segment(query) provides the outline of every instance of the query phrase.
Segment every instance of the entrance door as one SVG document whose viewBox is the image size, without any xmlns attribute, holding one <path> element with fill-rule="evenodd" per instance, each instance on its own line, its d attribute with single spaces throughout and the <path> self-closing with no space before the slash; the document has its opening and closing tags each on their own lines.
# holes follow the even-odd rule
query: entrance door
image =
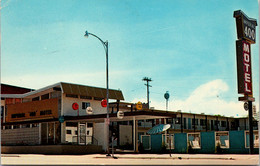
<svg viewBox="0 0 260 166">
<path fill-rule="evenodd" d="M 79 127 L 79 144 L 86 144 L 86 124 L 80 124 Z"/>
</svg>

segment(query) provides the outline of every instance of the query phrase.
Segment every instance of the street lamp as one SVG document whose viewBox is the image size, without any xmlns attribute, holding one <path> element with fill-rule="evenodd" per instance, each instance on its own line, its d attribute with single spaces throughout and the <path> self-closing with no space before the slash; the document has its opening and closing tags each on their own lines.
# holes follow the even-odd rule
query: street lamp
<svg viewBox="0 0 260 166">
<path fill-rule="evenodd" d="M 102 39 L 95 35 L 86 31 L 84 36 L 87 37 L 90 35 L 94 36 L 95 37 L 99 40 L 100 40 L 105 50 L 106 54 L 106 91 L 107 107 L 107 117 L 105 123 L 107 135 L 106 134 L 107 139 L 106 137 L 107 145 L 107 156 L 110 156 L 109 147 L 109 122 L 110 124 L 109 117 L 109 86 L 108 77 L 109 79 L 108 74 L 108 41 L 104 42 Z"/>
</svg>

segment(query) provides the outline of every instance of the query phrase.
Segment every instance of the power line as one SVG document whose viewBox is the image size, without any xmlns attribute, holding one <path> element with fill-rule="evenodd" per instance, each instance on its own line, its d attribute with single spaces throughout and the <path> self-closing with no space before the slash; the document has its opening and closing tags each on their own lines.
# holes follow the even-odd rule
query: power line
<svg viewBox="0 0 260 166">
<path fill-rule="evenodd" d="M 144 76 L 143 81 L 144 81 L 148 82 L 145 84 L 143 84 L 147 86 L 147 100 L 148 108 L 150 108 L 149 105 L 149 87 L 153 87 L 150 85 L 149 86 L 149 82 L 152 81 L 151 78 L 145 77 Z"/>
</svg>

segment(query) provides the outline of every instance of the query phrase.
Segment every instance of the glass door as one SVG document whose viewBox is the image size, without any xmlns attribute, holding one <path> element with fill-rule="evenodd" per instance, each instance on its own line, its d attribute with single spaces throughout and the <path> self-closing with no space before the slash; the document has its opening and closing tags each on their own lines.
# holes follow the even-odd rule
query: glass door
<svg viewBox="0 0 260 166">
<path fill-rule="evenodd" d="M 79 144 L 86 144 L 86 124 L 80 124 L 79 127 Z"/>
</svg>

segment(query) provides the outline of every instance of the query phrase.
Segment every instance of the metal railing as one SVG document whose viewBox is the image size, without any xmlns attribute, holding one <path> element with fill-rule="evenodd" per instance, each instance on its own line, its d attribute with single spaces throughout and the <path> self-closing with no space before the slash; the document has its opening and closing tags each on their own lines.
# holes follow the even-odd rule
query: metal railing
<svg viewBox="0 0 260 166">
<path fill-rule="evenodd" d="M 98 140 L 92 136 L 73 136 L 72 138 L 72 142 L 73 144 L 86 145 L 98 145 Z"/>
</svg>

